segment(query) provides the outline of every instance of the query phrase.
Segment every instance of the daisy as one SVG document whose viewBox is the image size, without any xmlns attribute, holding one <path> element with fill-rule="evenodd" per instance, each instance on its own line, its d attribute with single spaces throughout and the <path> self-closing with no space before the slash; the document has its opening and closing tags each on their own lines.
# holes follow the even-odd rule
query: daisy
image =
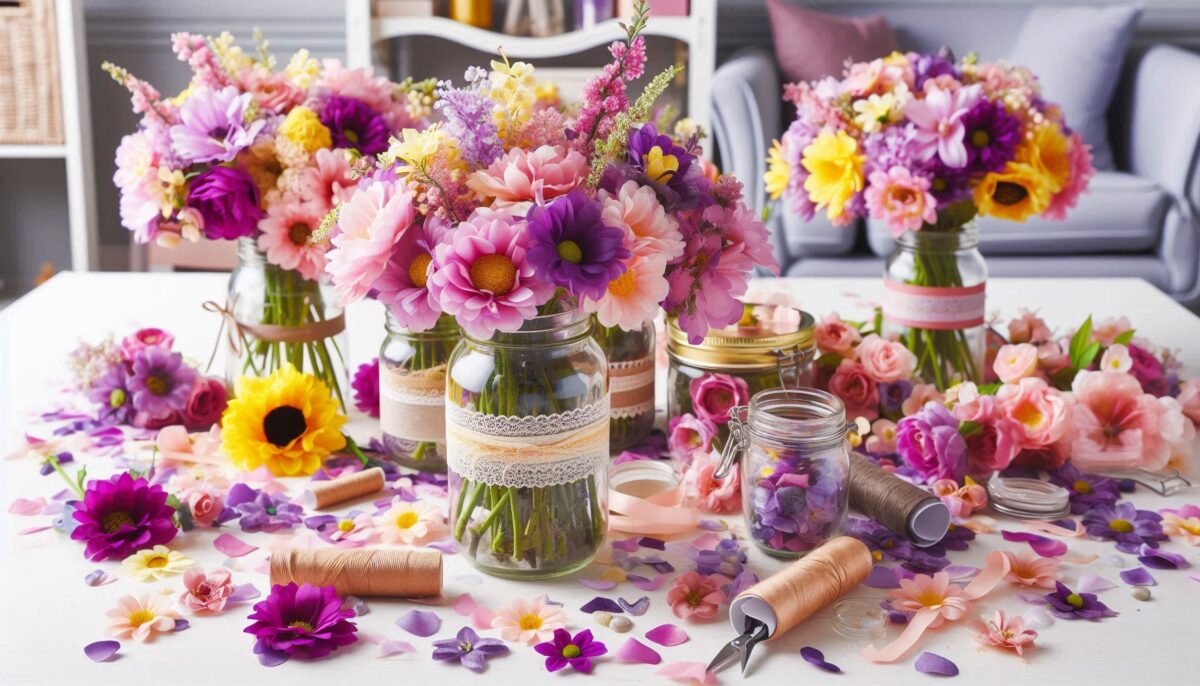
<svg viewBox="0 0 1200 686">
<path fill-rule="evenodd" d="M 531 601 L 519 599 L 500 611 L 492 622 L 492 628 L 500 630 L 501 638 L 510 642 L 525 643 L 531 645 L 549 640 L 553 637 L 555 630 L 565 628 L 566 618 L 561 607 L 548 605 L 544 594 Z"/>
<path fill-rule="evenodd" d="M 156 634 L 174 631 L 176 620 L 181 619 L 180 615 L 170 609 L 171 597 L 157 594 L 145 594 L 138 598 L 131 596 L 124 596 L 118 602 L 116 607 L 105 614 L 114 620 L 108 626 L 107 635 L 118 638 L 131 638 L 138 641 L 152 641 Z"/>
<path fill-rule="evenodd" d="M 420 500 L 409 502 L 401 500 L 399 495 L 392 500 L 389 509 L 376 519 L 375 525 L 383 542 L 389 544 L 397 544 L 420 545 L 437 538 L 443 533 L 444 525 L 441 510 L 433 505 Z"/>
<path fill-rule="evenodd" d="M 625 229 L 627 233 L 627 245 L 634 253 L 651 254 L 662 254 L 668 261 L 683 253 L 684 243 L 676 220 L 666 213 L 654 190 L 647 186 L 642 186 L 631 180 L 624 183 L 616 194 L 601 190 L 598 195 L 602 205 L 602 219 L 605 225 Z"/>
<path fill-rule="evenodd" d="M 1019 552 L 1004 551 L 1004 555 L 1009 559 L 1010 570 L 1005 579 L 1016 585 L 1054 589 L 1059 565 L 1059 560 L 1052 558 L 1042 557 L 1030 550 L 1024 550 Z"/>
<path fill-rule="evenodd" d="M 929 624 L 929 628 L 936 628 L 948 620 L 952 621 L 963 618 L 969 607 L 970 601 L 962 595 L 962 587 L 949 583 L 949 575 L 943 571 L 932 575 L 919 574 L 910 579 L 900 579 L 900 589 L 889 591 L 888 596 L 896 609 L 908 612 L 916 612 L 929 608 L 937 610 L 938 616 Z"/>
<path fill-rule="evenodd" d="M 667 257 L 662 254 L 639 255 L 635 253 L 626 263 L 626 269 L 620 276 L 609 283 L 603 296 L 598 299 L 585 298 L 584 303 L 585 311 L 595 313 L 603 326 L 618 326 L 627 331 L 639 330 L 642 323 L 655 317 L 660 303 L 668 295 L 669 285 L 664 275 Z"/>
<path fill-rule="evenodd" d="M 297 271 L 306 280 L 317 280 L 323 273 L 326 262 L 325 254 L 326 246 L 323 242 L 314 242 L 310 240 L 314 231 L 319 227 L 324 214 L 316 203 L 304 202 L 298 197 L 286 193 L 281 201 L 273 204 L 268 208 L 267 215 L 259 224 L 261 232 L 257 240 L 259 249 L 266 253 L 267 261 L 284 269 Z"/>
<path fill-rule="evenodd" d="M 138 551 L 129 556 L 122 561 L 122 571 L 129 577 L 143 582 L 160 581 L 168 577 L 182 574 L 185 570 L 194 565 L 194 561 L 177 551 L 169 549 L 163 545 L 157 545 L 152 548 Z"/>
<path fill-rule="evenodd" d="M 337 223 L 340 232 L 331 238 L 333 248 L 328 254 L 328 271 L 341 298 L 342 307 L 365 296 L 385 269 L 394 246 L 413 223 L 416 216 L 413 191 L 405 184 L 378 181 L 359 192 L 341 206 Z"/>
</svg>

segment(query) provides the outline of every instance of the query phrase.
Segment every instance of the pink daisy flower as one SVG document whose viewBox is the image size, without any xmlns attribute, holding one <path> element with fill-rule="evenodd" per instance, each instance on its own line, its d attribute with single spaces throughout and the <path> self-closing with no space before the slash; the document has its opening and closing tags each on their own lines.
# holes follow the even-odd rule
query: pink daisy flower
<svg viewBox="0 0 1200 686">
<path fill-rule="evenodd" d="M 260 235 L 257 240 L 259 249 L 266 253 L 267 260 L 283 269 L 296 271 L 306 280 L 318 280 L 322 275 L 326 265 L 326 253 L 327 245 L 323 242 L 311 242 L 310 238 L 321 222 L 324 214 L 319 204 L 301 201 L 299 197 L 286 193 L 280 202 L 271 204 L 264 219 L 259 222 Z"/>
<path fill-rule="evenodd" d="M 316 151 L 313 156 L 314 166 L 301 168 L 298 183 L 302 189 L 302 196 L 321 203 L 325 207 L 330 209 L 346 201 L 353 196 L 358 182 L 352 174 L 350 163 L 343 149 L 327 149 L 323 148 Z"/>
<path fill-rule="evenodd" d="M 327 269 L 340 296 L 342 306 L 362 298 L 371 289 L 386 267 L 394 246 L 413 224 L 416 215 L 413 202 L 414 194 L 405 183 L 378 181 L 356 193 L 343 205 L 338 218 L 338 233 L 331 238 L 333 249 L 329 251 Z"/>
<path fill-rule="evenodd" d="M 387 307 L 403 327 L 413 331 L 425 331 L 435 324 L 442 311 L 437 299 L 428 287 L 434 249 L 452 227 L 448 222 L 436 216 L 429 216 L 421 226 L 415 226 L 401 237 L 383 273 L 375 282 L 376 298 Z"/>
<path fill-rule="evenodd" d="M 491 163 L 487 169 L 474 172 L 466 181 L 468 188 L 484 198 L 496 198 L 491 207 L 498 209 L 509 209 L 515 214 L 522 214 L 532 204 L 544 205 L 554 198 L 566 194 L 578 186 L 588 174 L 588 164 L 586 158 L 576 151 L 568 151 L 565 155 L 553 146 L 546 145 L 529 152 L 517 147 Z"/>
<path fill-rule="evenodd" d="M 1019 586 L 1038 587 L 1050 589 L 1054 589 L 1060 562 L 1056 558 L 1042 557 L 1030 550 L 1023 550 L 1018 552 L 1003 551 L 1009 561 L 1010 569 L 1005 579 L 1011 583 Z"/>
<path fill-rule="evenodd" d="M 626 269 L 620 276 L 609 283 L 604 294 L 599 300 L 585 299 L 584 304 L 585 311 L 596 314 L 598 320 L 605 326 L 618 326 L 627 331 L 639 330 L 643 322 L 655 318 L 660 303 L 667 296 L 669 285 L 664 275 L 667 257 L 662 254 L 635 254 L 625 261 Z"/>
<path fill-rule="evenodd" d="M 632 252 L 645 254 L 660 253 L 669 260 L 682 255 L 684 248 L 684 242 L 675 219 L 666 213 L 654 190 L 647 186 L 642 186 L 633 181 L 626 181 L 615 194 L 602 190 L 597 194 L 602 206 L 602 219 L 605 225 L 623 228 L 627 233 L 626 247 Z"/>
<path fill-rule="evenodd" d="M 937 201 L 930 191 L 930 179 L 913 175 L 906 167 L 896 166 L 885 172 L 880 170 L 871 173 L 865 195 L 866 205 L 872 217 L 885 220 L 890 231 L 897 237 L 908 231 L 919 230 L 924 223 L 935 223 L 937 219 Z"/>
<path fill-rule="evenodd" d="M 547 604 L 546 595 L 541 595 L 531 601 L 517 599 L 510 605 L 500 610 L 492 621 L 491 627 L 500 631 L 500 635 L 505 641 L 532 644 L 551 640 L 556 629 L 563 629 L 566 625 L 566 615 L 561 607 Z"/>
<path fill-rule="evenodd" d="M 888 596 L 896 609 L 908 612 L 917 612 L 927 608 L 937 609 L 938 615 L 928 627 L 935 628 L 942 625 L 947 620 L 954 621 L 962 618 L 969 609 L 970 601 L 962 595 L 962 587 L 949 583 L 949 575 L 943 571 L 932 575 L 917 574 L 911 579 L 900 579 L 900 588 L 888 592 Z"/>
</svg>

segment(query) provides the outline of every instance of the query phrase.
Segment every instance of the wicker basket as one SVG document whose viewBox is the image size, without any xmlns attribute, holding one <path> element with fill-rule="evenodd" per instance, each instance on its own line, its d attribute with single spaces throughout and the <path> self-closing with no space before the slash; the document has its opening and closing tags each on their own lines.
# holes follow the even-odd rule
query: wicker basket
<svg viewBox="0 0 1200 686">
<path fill-rule="evenodd" d="M 62 111 L 54 0 L 2 0 L 0 4 L 0 144 L 61 144 L 63 140 Z"/>
</svg>

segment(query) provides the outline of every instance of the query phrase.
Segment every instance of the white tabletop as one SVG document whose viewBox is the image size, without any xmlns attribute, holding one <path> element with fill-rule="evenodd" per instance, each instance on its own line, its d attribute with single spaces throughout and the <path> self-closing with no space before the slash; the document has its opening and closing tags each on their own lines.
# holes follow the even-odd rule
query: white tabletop
<svg viewBox="0 0 1200 686">
<path fill-rule="evenodd" d="M 15 497 L 48 496 L 62 487 L 50 477 L 40 477 L 33 461 L 18 458 L 0 466 L 0 684 L 254 684 L 419 682 L 423 678 L 510 684 L 551 683 L 565 675 L 546 673 L 536 652 L 518 645 L 510 656 L 492 660 L 485 676 L 430 660 L 431 640 L 450 636 L 465 622 L 447 606 L 431 608 L 443 618 L 442 631 L 428 639 L 410 636 L 393 624 L 398 616 L 416 604 L 370 599 L 371 613 L 356 620 L 361 631 L 413 643 L 419 652 L 379 660 L 377 647 L 361 641 L 330 660 L 262 668 L 251 651 L 253 638 L 243 633 L 248 605 L 215 617 L 193 618 L 189 631 L 144 644 L 123 640 L 120 659 L 95 665 L 83 655 L 83 645 L 104 638 L 105 613 L 119 596 L 164 587 L 180 590 L 179 577 L 155 585 L 126 580 L 93 589 L 82 577 L 97 567 L 115 574 L 119 564 L 86 562 L 80 546 L 52 532 L 20 537 L 17 532 L 49 518 L 8 515 L 8 506 Z M 1042 630 L 1035 649 L 1025 658 L 975 646 L 965 622 L 928 633 L 920 648 L 895 665 L 871 665 L 857 654 L 861 647 L 834 635 L 826 615 L 817 615 L 785 637 L 757 649 L 746 677 L 759 684 L 845 681 L 894 685 L 929 681 L 911 665 L 922 648 L 955 660 L 968 683 L 1195 684 L 1200 670 L 1196 623 L 1200 613 L 1200 583 L 1188 579 L 1188 571 L 1153 571 L 1158 582 L 1151 602 L 1134 601 L 1108 558 L 1116 552 L 1108 542 L 1071 542 L 1073 553 L 1098 553 L 1101 559 L 1087 566 L 1065 565 L 1064 581 L 1073 586 L 1081 574 L 1097 574 L 1119 584 L 1100 595 L 1121 616 L 1098 623 L 1060 620 Z M 122 335 L 140 326 L 161 326 L 177 335 L 177 348 L 190 357 L 206 360 L 216 334 L 216 318 L 200 310 L 201 301 L 223 299 L 226 276 L 209 274 L 66 274 L 60 275 L 0 313 L 0 455 L 19 447 L 28 414 L 46 407 L 65 378 L 65 359 L 80 338 L 94 342 L 109 332 Z M 1200 319 L 1140 280 L 992 280 L 989 285 L 989 309 L 1009 318 L 1021 307 L 1037 308 L 1053 327 L 1074 327 L 1086 316 L 1128 315 L 1141 335 L 1178 350 L 1190 369 L 1200 369 Z M 461 557 L 446 558 L 446 598 L 468 591 L 480 603 L 497 610 L 515 598 L 546 593 L 565 604 L 572 630 L 588 628 L 613 651 L 631 635 L 656 648 L 665 661 L 708 661 L 732 635 L 723 611 L 718 622 L 694 625 L 674 619 L 665 601 L 665 589 L 652 592 L 650 609 L 625 636 L 603 627 L 577 609 L 596 594 L 632 599 L 644 594 L 628 584 L 600 594 L 570 579 L 532 584 L 486 578 L 481 586 L 463 583 L 473 571 Z M 873 279 L 782 279 L 755 283 L 756 288 L 782 288 L 799 298 L 801 306 L 819 316 L 837 310 L 846 317 L 863 316 L 870 301 L 879 297 L 882 284 Z M 364 303 L 348 310 L 351 357 L 354 365 L 372 358 L 382 337 L 382 312 L 375 303 Z M 594 679 L 618 683 L 661 681 L 654 666 L 621 664 L 609 656 L 598 663 Z M 171 545 L 211 569 L 225 558 L 211 547 L 214 533 L 195 531 L 180 535 Z M 642 638 L 645 631 L 666 621 L 684 625 L 692 640 L 675 648 L 662 648 Z M 993 535 L 981 535 L 966 553 L 950 553 L 955 564 L 980 565 L 989 550 L 1020 548 Z M 1030 608 L 1007 586 L 976 604 L 975 615 L 1001 608 L 1019 614 Z M 1200 501 L 1200 487 L 1166 499 L 1140 492 L 1133 502 L 1152 510 Z M 828 675 L 804 663 L 797 651 L 806 644 L 817 647 L 847 674 Z M 763 577 L 780 565 L 751 550 L 750 566 Z M 365 438 L 378 428 L 359 414 L 351 423 L 352 434 Z M 1200 565 L 1197 549 L 1174 540 L 1165 547 Z M 267 590 L 266 576 L 235 570 L 235 580 Z M 738 683 L 736 668 L 721 672 L 718 683 Z M 861 587 L 855 595 L 878 599 L 885 592 Z M 267 537 L 237 534 L 260 546 Z"/>
</svg>

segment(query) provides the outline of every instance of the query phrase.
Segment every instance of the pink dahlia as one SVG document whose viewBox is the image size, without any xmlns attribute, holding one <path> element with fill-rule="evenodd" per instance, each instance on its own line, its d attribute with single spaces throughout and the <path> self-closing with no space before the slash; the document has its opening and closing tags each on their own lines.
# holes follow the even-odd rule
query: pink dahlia
<svg viewBox="0 0 1200 686">
<path fill-rule="evenodd" d="M 924 223 L 933 224 L 937 219 L 937 201 L 930 191 L 930 179 L 913 175 L 906 167 L 896 166 L 886 171 L 878 170 L 871 173 L 865 195 L 866 206 L 872 217 L 885 220 L 890 231 L 897 237 L 908 231 L 918 231 Z"/>
<path fill-rule="evenodd" d="M 257 240 L 259 249 L 265 252 L 267 261 L 283 269 L 296 271 L 305 279 L 312 281 L 320 278 L 326 267 L 326 246 L 324 242 L 313 242 L 309 240 L 321 223 L 324 213 L 322 207 L 314 202 L 305 202 L 298 196 L 287 193 L 268 208 L 266 217 L 259 222 L 260 235 Z"/>
<path fill-rule="evenodd" d="M 1073 461 L 1081 470 L 1094 471 L 1136 468 L 1161 469 L 1178 453 L 1187 452 L 1194 433 L 1178 402 L 1171 398 L 1157 398 L 1143 391 L 1138 379 L 1126 373 L 1111 371 L 1081 371 L 1073 381 L 1072 390 L 1075 401 L 1071 416 L 1075 434 L 1071 444 Z"/>
<path fill-rule="evenodd" d="M 301 168 L 290 188 L 311 202 L 318 203 L 328 211 L 348 200 L 354 195 L 358 183 L 352 173 L 350 162 L 342 149 L 317 149 L 313 156 L 314 165 Z"/>
<path fill-rule="evenodd" d="M 256 63 L 252 66 L 243 68 L 238 72 L 237 79 L 242 90 L 250 93 L 261 109 L 274 114 L 283 114 L 304 101 L 306 93 L 292 82 L 285 73 L 273 71 L 264 65 Z"/>
<path fill-rule="evenodd" d="M 516 331 L 526 319 L 536 317 L 538 306 L 545 303 L 554 294 L 554 287 L 535 278 L 534 269 L 526 258 L 528 243 L 524 222 L 513 218 L 508 213 L 486 210 L 478 211 L 460 225 L 435 250 L 428 286 L 444 312 L 456 317 L 465 332 L 477 338 L 487 339 L 496 331 Z"/>
<path fill-rule="evenodd" d="M 361 299 L 371 289 L 386 267 L 395 246 L 413 224 L 416 214 L 413 202 L 414 194 L 404 183 L 378 181 L 357 192 L 343 206 L 338 217 L 338 233 L 331 238 L 333 249 L 329 251 L 327 269 L 340 296 L 342 305 Z"/>
<path fill-rule="evenodd" d="M 510 208 L 515 214 L 523 214 L 530 204 L 545 205 L 549 200 L 568 193 L 579 185 L 589 172 L 586 158 L 574 150 L 564 154 L 552 146 L 545 145 L 529 152 L 517 147 L 491 163 L 486 170 L 475 171 L 467 180 L 467 186 L 481 196 L 495 198 L 492 208 L 501 209 Z"/>
<path fill-rule="evenodd" d="M 404 234 L 396 246 L 383 273 L 375 282 L 376 298 L 388 308 L 402 326 L 413 331 L 425 331 L 435 324 L 442 311 L 437 299 L 430 290 L 428 282 L 431 271 L 433 250 L 452 227 L 449 223 L 435 216 L 429 216 L 421 226 L 415 226 Z"/>
</svg>

